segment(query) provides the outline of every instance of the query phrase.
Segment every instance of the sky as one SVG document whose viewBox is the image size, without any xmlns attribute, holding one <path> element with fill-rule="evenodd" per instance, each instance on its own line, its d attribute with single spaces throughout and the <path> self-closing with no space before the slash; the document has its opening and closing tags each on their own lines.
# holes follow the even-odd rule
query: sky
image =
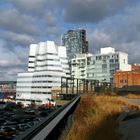
<svg viewBox="0 0 140 140">
<path fill-rule="evenodd" d="M 55 41 L 57 45 L 61 45 L 61 35 L 67 32 L 67 30 L 81 28 L 86 29 L 87 33 L 87 39 L 89 42 L 89 52 L 94 53 L 98 51 L 101 47 L 114 47 L 118 51 L 122 51 L 128 53 L 129 57 L 129 63 L 140 63 L 140 15 L 139 17 L 140 9 L 140 1 L 138 0 L 77 0 L 0 0 L 0 81 L 11 80 L 16 82 L 17 74 L 18 73 L 27 71 L 29 46 L 32 43 L 37 43 L 41 41 L 45 41 L 50 40 Z"/>
</svg>

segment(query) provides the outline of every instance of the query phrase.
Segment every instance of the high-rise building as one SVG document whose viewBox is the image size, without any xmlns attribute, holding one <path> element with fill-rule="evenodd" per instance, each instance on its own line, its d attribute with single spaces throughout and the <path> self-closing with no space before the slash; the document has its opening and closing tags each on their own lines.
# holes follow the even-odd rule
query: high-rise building
<svg viewBox="0 0 140 140">
<path fill-rule="evenodd" d="M 25 103 L 29 103 L 33 101 L 39 102 L 48 98 L 51 98 L 51 94 L 52 88 L 56 88 L 61 86 L 61 77 L 70 77 L 70 73 L 66 52 L 66 48 L 63 46 L 56 46 L 54 42 L 52 41 L 49 41 L 45 42 L 41 42 L 38 44 L 31 44 L 30 47 L 29 55 L 28 72 L 24 73 L 19 73 L 17 79 L 16 100 Z"/>
<path fill-rule="evenodd" d="M 76 54 L 88 53 L 88 41 L 86 41 L 86 30 L 82 29 L 76 29 L 74 30 L 68 30 L 67 33 L 63 34 L 62 37 L 62 46 L 65 46 L 67 51 L 68 59 L 69 63 L 70 63 L 72 58 L 74 58 Z"/>
</svg>

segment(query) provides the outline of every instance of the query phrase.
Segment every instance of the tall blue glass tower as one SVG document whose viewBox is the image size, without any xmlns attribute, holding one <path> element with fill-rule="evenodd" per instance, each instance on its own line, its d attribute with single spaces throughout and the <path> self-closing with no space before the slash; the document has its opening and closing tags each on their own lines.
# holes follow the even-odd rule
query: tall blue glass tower
<svg viewBox="0 0 140 140">
<path fill-rule="evenodd" d="M 67 51 L 67 53 L 69 64 L 71 63 L 71 59 L 74 58 L 76 54 L 88 53 L 88 41 L 86 41 L 86 30 L 82 29 L 76 29 L 74 30 L 68 30 L 67 33 L 63 34 L 62 37 L 62 46 L 65 46 Z"/>
</svg>

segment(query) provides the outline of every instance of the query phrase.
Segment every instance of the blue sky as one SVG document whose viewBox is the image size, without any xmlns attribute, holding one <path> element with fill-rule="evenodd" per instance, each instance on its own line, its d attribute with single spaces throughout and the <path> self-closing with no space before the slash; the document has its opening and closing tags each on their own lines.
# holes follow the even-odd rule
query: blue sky
<svg viewBox="0 0 140 140">
<path fill-rule="evenodd" d="M 109 46 L 113 47 L 117 50 L 127 52 L 129 55 L 129 63 L 140 63 L 140 15 L 139 17 L 140 9 L 140 4 L 139 0 L 79 0 L 15 0 L 0 0 L 0 80 L 16 80 L 17 73 L 26 71 L 28 62 L 28 47 L 30 43 L 37 43 L 43 41 L 51 40 L 55 41 L 58 46 L 61 42 L 61 34 L 65 33 L 68 29 L 83 28 L 87 30 L 87 39 L 89 42 L 89 49 L 92 53 L 96 52 L 99 48 Z"/>
</svg>

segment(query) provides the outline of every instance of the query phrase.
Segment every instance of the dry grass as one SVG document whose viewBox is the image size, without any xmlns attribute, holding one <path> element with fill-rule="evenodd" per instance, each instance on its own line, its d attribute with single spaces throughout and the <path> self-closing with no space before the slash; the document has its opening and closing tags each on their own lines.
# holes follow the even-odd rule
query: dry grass
<svg viewBox="0 0 140 140">
<path fill-rule="evenodd" d="M 98 96 L 88 95 L 86 96 L 82 96 L 81 99 L 80 103 L 76 109 L 75 113 L 74 114 L 74 121 L 72 127 L 69 132 L 67 136 L 66 135 L 64 136 L 63 137 L 64 140 L 118 140 L 121 138 L 120 137 L 115 130 L 118 124 L 117 123 L 116 119 L 118 116 L 122 111 L 122 106 L 129 106 L 131 109 L 131 106 L 128 101 L 124 99 L 119 97 L 107 96 Z"/>
<path fill-rule="evenodd" d="M 126 95 L 127 98 L 132 99 L 140 99 L 140 94 L 136 94 L 128 93 L 130 94 Z"/>
<path fill-rule="evenodd" d="M 68 103 L 69 102 L 71 101 L 67 100 L 62 100 L 56 99 L 58 100 L 55 100 L 57 105 L 63 105 Z"/>
</svg>

